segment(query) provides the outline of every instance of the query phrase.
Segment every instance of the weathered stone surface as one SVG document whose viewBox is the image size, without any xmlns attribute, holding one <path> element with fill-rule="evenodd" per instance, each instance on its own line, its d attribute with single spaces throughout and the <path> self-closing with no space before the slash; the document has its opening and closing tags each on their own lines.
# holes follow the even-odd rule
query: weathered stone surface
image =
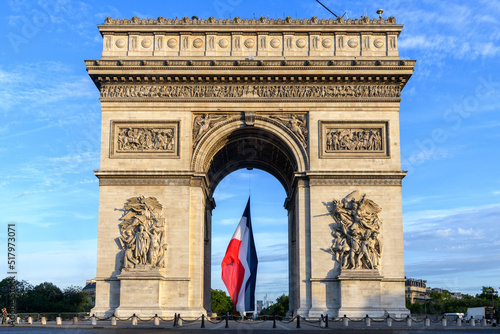
<svg viewBox="0 0 500 334">
<path fill-rule="evenodd" d="M 102 120 L 101 171 L 95 171 L 100 183 L 96 305 L 92 312 L 99 316 L 106 314 L 173 317 L 176 312 L 187 318 L 210 312 L 211 213 L 215 206 L 212 194 L 219 181 L 234 170 L 250 167 L 266 170 L 279 180 L 287 193 L 285 207 L 289 213 L 289 289 L 291 312 L 308 317 L 346 315 L 356 317 L 405 314 L 401 182 L 406 173 L 400 171 L 399 110 L 401 91 L 413 73 L 415 61 L 400 60 L 397 48 L 397 39 L 402 28 L 394 19 L 328 20 L 315 18 L 275 20 L 259 19 L 160 19 L 108 19 L 99 28 L 103 37 L 102 59 L 86 61 L 89 74 L 101 93 Z M 157 209 L 140 211 L 127 204 L 134 198 L 140 202 L 154 198 Z M 357 208 L 336 202 L 355 192 Z M 156 251 L 150 256 L 153 232 L 158 237 Z M 338 221 L 341 209 L 346 210 L 344 220 Z M 142 243 L 133 238 L 140 235 L 149 242 Z M 359 249 L 351 246 L 356 239 L 362 243 Z M 138 256 L 137 247 L 147 249 Z M 124 231 L 119 225 L 128 222 Z"/>
</svg>

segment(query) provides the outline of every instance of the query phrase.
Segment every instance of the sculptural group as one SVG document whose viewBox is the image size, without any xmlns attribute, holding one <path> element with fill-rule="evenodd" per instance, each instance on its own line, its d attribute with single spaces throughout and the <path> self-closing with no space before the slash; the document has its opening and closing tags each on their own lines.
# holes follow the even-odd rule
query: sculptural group
<svg viewBox="0 0 500 334">
<path fill-rule="evenodd" d="M 165 224 L 165 220 L 161 215 L 162 205 L 153 197 L 146 198 L 143 196 L 129 198 L 124 207 L 124 214 L 121 218 L 120 229 L 121 234 L 119 238 L 124 253 L 123 262 L 123 267 L 125 270 L 134 268 L 145 267 L 155 267 L 164 268 L 166 255 L 167 246 L 165 242 L 165 234 L 164 230 Z"/>
<path fill-rule="evenodd" d="M 358 191 L 354 191 L 343 199 L 341 201 L 333 200 L 333 206 L 331 213 L 335 221 L 332 229 L 333 243 L 330 249 L 342 269 L 377 269 L 380 264 L 380 259 L 382 252 L 382 244 L 379 238 L 379 231 L 381 226 L 381 222 L 377 214 L 381 212 L 381 208 L 375 203 L 364 195 L 361 196 Z"/>
</svg>

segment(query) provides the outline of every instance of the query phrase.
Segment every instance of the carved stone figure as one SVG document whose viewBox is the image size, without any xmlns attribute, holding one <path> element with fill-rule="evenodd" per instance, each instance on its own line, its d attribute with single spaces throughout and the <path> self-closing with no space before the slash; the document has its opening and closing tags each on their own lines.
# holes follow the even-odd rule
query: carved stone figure
<svg viewBox="0 0 500 334">
<path fill-rule="evenodd" d="M 382 211 L 378 205 L 364 195 L 361 196 L 358 191 L 354 191 L 341 201 L 333 200 L 333 206 L 331 213 L 335 221 L 332 228 L 333 241 L 330 249 L 336 260 L 342 269 L 378 269 L 380 257 L 382 253 L 382 244 L 378 237 L 381 222 L 377 215 Z"/>
<path fill-rule="evenodd" d="M 174 128 L 136 128 L 129 127 L 125 128 L 119 128 L 117 136 L 117 147 L 118 151 L 140 151 L 144 152 L 151 151 L 170 151 L 174 149 L 175 142 L 174 133 Z"/>
<path fill-rule="evenodd" d="M 292 115 L 272 116 L 270 117 L 277 119 L 294 133 L 297 137 L 305 146 L 307 146 L 307 142 L 306 138 L 307 134 L 306 121 L 305 116 L 297 116 L 294 114 L 290 114 Z"/>
<path fill-rule="evenodd" d="M 327 129 L 326 138 L 326 151 L 378 151 L 382 150 L 382 131 L 380 128 L 374 129 L 347 129 L 344 128 L 340 129 Z"/>
<path fill-rule="evenodd" d="M 226 116 L 224 115 L 217 116 L 208 114 L 202 114 L 204 115 L 199 115 L 195 117 L 193 124 L 193 148 L 203 136 L 211 127 L 214 124 L 226 118 Z"/>
<path fill-rule="evenodd" d="M 124 206 L 124 214 L 121 218 L 120 229 L 121 233 L 119 240 L 124 251 L 123 266 L 125 270 L 139 267 L 165 267 L 165 255 L 167 247 L 164 233 L 165 221 L 161 214 L 162 207 L 155 197 L 146 198 L 142 196 L 130 198 Z"/>
<path fill-rule="evenodd" d="M 101 97 L 106 98 L 191 98 L 195 97 L 202 98 L 240 98 L 244 97 L 265 98 L 395 98 L 400 97 L 401 90 L 399 86 L 391 85 L 280 85 L 216 85 L 212 84 L 208 85 L 152 85 L 148 84 L 136 85 L 126 85 L 115 84 L 111 85 L 104 85 L 101 89 Z"/>
</svg>

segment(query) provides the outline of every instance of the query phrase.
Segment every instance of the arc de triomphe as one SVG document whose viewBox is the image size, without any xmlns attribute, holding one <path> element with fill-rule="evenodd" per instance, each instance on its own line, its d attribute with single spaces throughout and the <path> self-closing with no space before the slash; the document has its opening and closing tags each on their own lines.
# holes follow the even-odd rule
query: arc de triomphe
<svg viewBox="0 0 500 334">
<path fill-rule="evenodd" d="M 101 93 L 102 127 L 100 171 L 95 171 L 100 185 L 96 305 L 92 312 L 98 315 L 172 316 L 179 312 L 184 317 L 196 317 L 210 310 L 211 214 L 216 204 L 212 196 L 217 185 L 226 175 L 240 168 L 259 168 L 275 176 L 287 192 L 285 204 L 289 219 L 289 279 L 290 311 L 310 318 L 327 313 L 331 316 L 362 316 L 405 315 L 404 278 L 401 183 L 405 174 L 400 168 L 399 112 L 401 91 L 413 73 L 415 61 L 399 59 L 398 38 L 402 28 L 393 17 L 376 19 L 276 19 L 188 19 L 139 19 L 134 17 L 129 20 L 107 18 L 99 28 L 103 38 L 103 51 L 100 60 L 86 60 L 87 71 Z"/>
</svg>

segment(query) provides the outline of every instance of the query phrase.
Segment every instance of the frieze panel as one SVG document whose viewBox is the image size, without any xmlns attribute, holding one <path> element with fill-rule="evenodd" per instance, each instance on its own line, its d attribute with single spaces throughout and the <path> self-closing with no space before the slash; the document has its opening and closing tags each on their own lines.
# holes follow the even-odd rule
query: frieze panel
<svg viewBox="0 0 500 334">
<path fill-rule="evenodd" d="M 402 186 L 402 181 L 400 178 L 394 179 L 389 178 L 373 179 L 351 179 L 341 178 L 335 179 L 312 179 L 309 181 L 309 185 L 314 186 Z"/>
<path fill-rule="evenodd" d="M 179 136 L 179 126 L 178 122 L 159 121 L 127 122 L 112 121 L 110 158 L 178 158 Z"/>
<path fill-rule="evenodd" d="M 295 98 L 299 99 L 310 98 L 328 99 L 335 98 L 341 99 L 362 98 L 400 98 L 401 89 L 399 85 L 336 85 L 332 84 L 316 85 L 275 85 L 271 84 L 263 85 L 165 85 L 142 84 L 140 85 L 120 84 L 107 84 L 102 86 L 101 91 L 101 98 L 160 98 L 164 99 L 181 98 Z"/>
<path fill-rule="evenodd" d="M 389 158 L 388 131 L 388 122 L 349 122 L 327 121 L 321 121 L 320 126 L 321 130 L 320 135 L 320 158 Z"/>
</svg>

